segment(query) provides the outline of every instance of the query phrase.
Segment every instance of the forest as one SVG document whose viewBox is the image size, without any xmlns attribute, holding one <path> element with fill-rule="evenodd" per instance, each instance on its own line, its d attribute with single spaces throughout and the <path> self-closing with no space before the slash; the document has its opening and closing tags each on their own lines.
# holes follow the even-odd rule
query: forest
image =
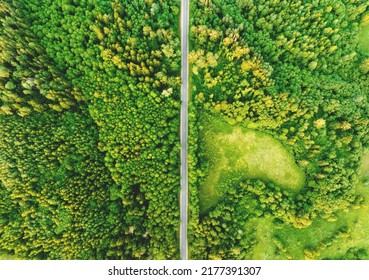
<svg viewBox="0 0 369 280">
<path fill-rule="evenodd" d="M 273 0 L 268 1 L 201 0 L 191 2 L 190 56 L 191 70 L 191 84 L 190 153 L 191 157 L 190 188 L 190 256 L 194 259 L 369 259 L 369 249 L 366 233 L 369 229 L 368 214 L 368 197 L 369 85 L 368 73 L 369 51 L 369 2 L 358 0 L 336 1 L 329 0 L 311 1 L 295 1 Z"/>
<path fill-rule="evenodd" d="M 113 1 L 77 0 L 20 1 L 5 0 L 0 3 L 1 24 L 0 89 L 0 140 L 0 253 L 28 259 L 179 259 L 178 238 L 179 214 L 178 196 L 179 188 L 179 138 L 178 134 L 180 97 L 179 88 L 180 82 L 179 1 Z"/>
<path fill-rule="evenodd" d="M 180 259 L 180 177 L 181 41 L 181 1 L 151 0 L 1 0 L 0 9 L 0 259 L 135 259 Z M 369 259 L 369 67 L 369 2 L 365 0 L 191 0 L 189 38 L 190 90 L 188 153 L 189 208 L 188 237 L 189 259 L 199 260 L 246 259 Z"/>
</svg>

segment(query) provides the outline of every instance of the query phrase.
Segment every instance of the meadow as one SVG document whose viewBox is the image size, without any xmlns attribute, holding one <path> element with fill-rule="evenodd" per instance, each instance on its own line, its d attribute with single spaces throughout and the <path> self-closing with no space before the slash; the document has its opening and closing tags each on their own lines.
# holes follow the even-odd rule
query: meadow
<svg viewBox="0 0 369 280">
<path fill-rule="evenodd" d="M 270 182 L 280 185 L 283 189 L 293 193 L 298 193 L 305 183 L 305 174 L 296 164 L 293 156 L 284 148 L 282 144 L 269 135 L 255 130 L 230 125 L 224 121 L 220 121 L 213 117 L 207 117 L 203 124 L 203 140 L 205 144 L 204 152 L 208 157 L 209 166 L 207 171 L 208 175 L 205 181 L 200 187 L 199 192 L 199 196 L 202 203 L 202 209 L 205 210 L 215 205 L 222 197 L 226 191 L 227 186 L 226 182 L 227 178 L 239 175 L 240 178 L 259 179 L 263 181 Z"/>
</svg>

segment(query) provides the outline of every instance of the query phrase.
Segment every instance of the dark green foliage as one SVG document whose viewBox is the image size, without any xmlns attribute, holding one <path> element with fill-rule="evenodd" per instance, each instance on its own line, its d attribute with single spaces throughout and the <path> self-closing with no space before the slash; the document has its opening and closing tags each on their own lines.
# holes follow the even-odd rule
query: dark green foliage
<svg viewBox="0 0 369 280">
<path fill-rule="evenodd" d="M 21 4 L 8 4 L 6 0 L 0 7 L 2 13 L 0 29 L 1 33 L 0 37 L 1 43 L 0 48 L 1 52 L 0 61 L 0 88 L 1 92 L 0 99 L 0 115 L 10 115 L 16 113 L 21 116 L 26 116 L 33 112 L 37 112 L 41 113 L 48 109 L 50 109 L 60 112 L 75 106 L 76 100 L 72 94 L 72 89 L 70 83 L 65 80 L 61 72 L 52 63 L 51 59 L 46 53 L 44 48 L 38 44 L 36 36 L 28 27 L 29 23 L 24 17 Z"/>
<path fill-rule="evenodd" d="M 2 129 L 1 160 L 3 189 L 6 195 L 2 199 L 10 198 L 11 204 L 6 209 L 12 211 L 4 216 L 2 241 L 1 245 L 3 249 L 12 250 L 19 256 L 24 258 L 83 259 L 106 258 L 107 250 L 114 250 L 117 257 L 122 257 L 120 248 L 118 249 L 113 240 L 121 238 L 120 233 L 126 225 L 117 223 L 117 217 L 110 217 L 113 213 L 108 212 L 110 207 L 119 207 L 117 214 L 121 213 L 122 209 L 119 205 L 119 200 L 109 200 L 109 189 L 115 185 L 103 162 L 101 153 L 96 149 L 96 130 L 88 117 L 83 114 L 68 113 L 61 115 L 51 113 L 32 117 L 9 116 L 0 120 Z"/>
</svg>

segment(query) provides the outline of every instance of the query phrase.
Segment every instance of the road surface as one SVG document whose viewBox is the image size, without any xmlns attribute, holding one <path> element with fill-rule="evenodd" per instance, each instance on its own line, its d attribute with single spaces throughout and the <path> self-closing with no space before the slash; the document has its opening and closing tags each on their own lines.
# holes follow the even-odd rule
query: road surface
<svg viewBox="0 0 369 280">
<path fill-rule="evenodd" d="M 189 0 L 181 0 L 181 51 L 182 55 L 181 62 L 181 78 L 182 82 L 181 87 L 181 98 L 180 129 L 181 157 L 181 166 L 180 170 L 181 182 L 180 205 L 180 252 L 182 260 L 188 260 L 188 254 L 187 230 L 188 218 L 188 164 L 187 160 L 188 140 L 188 84 L 189 77 L 188 70 L 188 43 L 189 21 Z"/>
</svg>

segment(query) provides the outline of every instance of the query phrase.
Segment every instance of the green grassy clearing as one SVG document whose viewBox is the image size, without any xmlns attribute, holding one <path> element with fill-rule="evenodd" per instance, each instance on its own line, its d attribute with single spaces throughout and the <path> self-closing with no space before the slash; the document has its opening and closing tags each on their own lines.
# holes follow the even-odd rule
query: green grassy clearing
<svg viewBox="0 0 369 280">
<path fill-rule="evenodd" d="M 250 220 L 246 225 L 246 233 L 248 229 L 249 230 L 254 231 L 256 242 L 252 250 L 252 255 L 249 256 L 249 259 L 262 260 L 275 259 L 275 247 L 272 242 L 274 233 L 272 229 L 273 227 L 272 222 L 272 218 L 268 218 L 255 218 Z"/>
<path fill-rule="evenodd" d="M 305 176 L 301 169 L 297 166 L 293 157 L 283 146 L 282 144 L 269 135 L 254 130 L 238 127 L 234 127 L 224 122 L 214 119 L 210 119 L 204 126 L 204 130 L 205 152 L 209 159 L 208 175 L 205 181 L 200 187 L 200 201 L 202 201 L 202 209 L 205 210 L 215 205 L 222 196 L 228 186 L 227 181 L 230 177 L 238 176 L 243 178 L 256 179 L 272 182 L 289 191 L 297 192 L 304 186 Z"/>
<path fill-rule="evenodd" d="M 361 28 L 360 26 L 359 37 L 359 47 L 360 51 L 364 54 L 369 55 L 369 25 L 368 23 L 366 24 L 362 24 Z"/>
<path fill-rule="evenodd" d="M 359 172 L 360 181 L 361 185 L 361 191 L 364 191 L 364 186 L 369 186 L 369 151 L 365 152 L 363 157 L 362 158 L 362 162 L 358 172 Z"/>
<path fill-rule="evenodd" d="M 303 259 L 307 258 L 324 259 L 336 259 L 345 258 L 346 253 L 350 248 L 359 249 L 364 249 L 369 253 L 369 245 L 367 241 L 367 235 L 369 231 L 369 221 L 368 217 L 369 207 L 369 191 L 368 187 L 364 185 L 364 176 L 369 173 L 369 152 L 366 152 L 362 159 L 362 163 L 359 169 L 360 181 L 357 187 L 357 192 L 364 197 L 364 203 L 361 207 L 344 212 L 338 212 L 336 221 L 329 222 L 322 219 L 316 219 L 311 226 L 301 229 L 297 229 L 289 225 L 275 226 L 272 218 L 257 218 L 247 223 L 247 228 L 251 227 L 256 229 L 255 234 L 257 243 L 253 249 L 251 259 Z"/>
<path fill-rule="evenodd" d="M 0 252 L 0 260 L 17 260 L 18 258 L 14 255 L 8 254 L 1 251 Z"/>
</svg>

